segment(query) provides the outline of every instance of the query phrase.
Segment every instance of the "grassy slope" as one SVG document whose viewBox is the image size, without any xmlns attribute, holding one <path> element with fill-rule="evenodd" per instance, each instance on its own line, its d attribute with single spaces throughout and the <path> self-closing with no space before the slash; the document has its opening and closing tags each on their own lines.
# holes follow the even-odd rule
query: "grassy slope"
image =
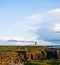
<svg viewBox="0 0 60 65">
<path fill-rule="evenodd" d="M 60 65 L 60 60 L 33 60 L 28 62 L 24 65 Z"/>
</svg>

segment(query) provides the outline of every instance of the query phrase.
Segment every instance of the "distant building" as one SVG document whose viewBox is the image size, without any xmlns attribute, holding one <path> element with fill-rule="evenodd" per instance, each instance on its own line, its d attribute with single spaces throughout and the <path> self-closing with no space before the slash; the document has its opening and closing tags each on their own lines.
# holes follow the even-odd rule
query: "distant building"
<svg viewBox="0 0 60 65">
<path fill-rule="evenodd" d="M 37 42 L 35 42 L 35 47 L 37 44 Z"/>
</svg>

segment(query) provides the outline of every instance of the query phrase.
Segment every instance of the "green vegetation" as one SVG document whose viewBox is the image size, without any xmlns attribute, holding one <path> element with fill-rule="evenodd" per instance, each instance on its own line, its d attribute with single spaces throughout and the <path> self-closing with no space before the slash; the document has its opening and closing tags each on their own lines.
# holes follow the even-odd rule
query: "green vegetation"
<svg viewBox="0 0 60 65">
<path fill-rule="evenodd" d="M 28 62 L 24 65 L 60 65 L 60 60 L 32 60 Z"/>
<path fill-rule="evenodd" d="M 38 51 L 46 49 L 44 48 L 32 46 L 0 46 L 0 51 L 14 51 L 12 50 L 17 51 L 23 51 L 21 50 L 28 51 L 33 51 L 38 50 Z"/>
</svg>

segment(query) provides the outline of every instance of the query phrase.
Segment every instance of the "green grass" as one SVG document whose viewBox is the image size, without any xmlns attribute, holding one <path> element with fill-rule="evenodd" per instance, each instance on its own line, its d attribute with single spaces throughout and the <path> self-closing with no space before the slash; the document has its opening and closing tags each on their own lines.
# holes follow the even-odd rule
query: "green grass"
<svg viewBox="0 0 60 65">
<path fill-rule="evenodd" d="M 19 50 L 30 51 L 34 51 L 39 50 L 37 51 L 45 50 L 45 48 L 38 47 L 30 46 L 0 46 L 0 51 L 13 51 L 11 50 L 18 51 L 18 50 L 21 51 Z"/>
<path fill-rule="evenodd" d="M 33 60 L 28 62 L 24 65 L 60 65 L 60 60 Z"/>
</svg>

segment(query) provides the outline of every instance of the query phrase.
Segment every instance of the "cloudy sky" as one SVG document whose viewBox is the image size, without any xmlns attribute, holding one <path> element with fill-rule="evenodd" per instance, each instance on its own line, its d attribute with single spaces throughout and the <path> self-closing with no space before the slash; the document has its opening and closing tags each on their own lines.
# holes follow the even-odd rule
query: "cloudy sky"
<svg viewBox="0 0 60 65">
<path fill-rule="evenodd" d="M 24 40 L 33 41 L 40 40 L 42 43 L 47 44 L 45 43 L 50 44 L 52 43 L 53 45 L 54 43 L 56 44 L 60 42 L 60 0 L 0 0 L 0 40 L 5 40 L 3 41 L 11 39 L 16 40 Z M 3 43 L 4 46 L 6 43 Z"/>
</svg>

